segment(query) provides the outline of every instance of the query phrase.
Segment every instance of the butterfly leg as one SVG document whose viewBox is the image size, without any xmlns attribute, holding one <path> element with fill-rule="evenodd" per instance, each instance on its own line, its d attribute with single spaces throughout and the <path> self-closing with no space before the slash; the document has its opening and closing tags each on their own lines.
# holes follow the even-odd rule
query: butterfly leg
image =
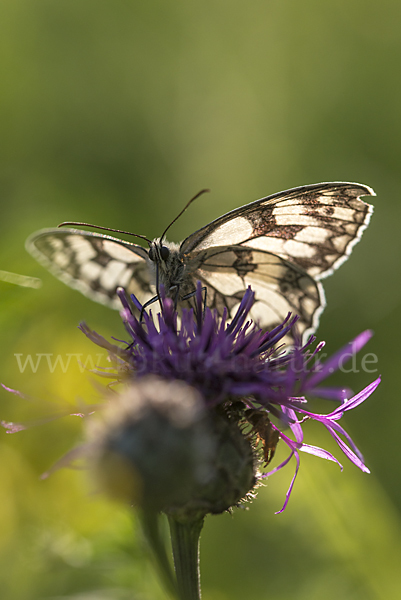
<svg viewBox="0 0 401 600">
<path fill-rule="evenodd" d="M 142 322 L 145 311 L 145 310 L 147 307 L 160 299 L 158 295 L 156 295 L 153 297 L 145 303 L 142 307 L 140 314 L 140 322 Z"/>
<path fill-rule="evenodd" d="M 146 308 L 157 301 L 161 301 L 159 295 L 155 295 L 155 296 L 148 300 L 142 307 L 140 314 L 140 323 L 143 319 L 143 316 L 145 312 Z M 172 286 L 169 291 L 169 296 L 172 296 L 172 291 L 175 291 L 173 301 L 176 309 L 178 303 L 179 297 L 179 286 Z M 206 305 L 207 299 L 207 288 L 202 286 L 201 290 L 204 295 L 203 302 L 203 309 L 202 313 L 205 314 Z M 187 294 L 181 298 L 181 302 L 187 300 L 195 296 L 196 290 Z"/>
<path fill-rule="evenodd" d="M 205 313 L 207 298 L 207 290 L 206 286 L 205 286 L 201 288 L 201 292 L 205 294 L 204 295 L 203 302 L 202 301 L 203 307 L 202 314 L 204 317 Z M 180 299 L 183 301 L 187 300 L 195 296 L 196 292 L 197 291 L 193 291 L 193 292 L 187 294 Z"/>
<path fill-rule="evenodd" d="M 203 317 L 205 317 L 205 313 L 207 304 L 207 289 L 205 285 L 202 289 L 202 292 L 204 292 L 203 312 Z"/>
<path fill-rule="evenodd" d="M 169 295 L 171 298 L 173 297 L 174 308 L 177 309 L 177 306 L 179 298 L 179 286 L 177 285 L 173 285 L 169 290 Z M 173 296 L 172 292 L 174 292 L 174 298 Z"/>
</svg>

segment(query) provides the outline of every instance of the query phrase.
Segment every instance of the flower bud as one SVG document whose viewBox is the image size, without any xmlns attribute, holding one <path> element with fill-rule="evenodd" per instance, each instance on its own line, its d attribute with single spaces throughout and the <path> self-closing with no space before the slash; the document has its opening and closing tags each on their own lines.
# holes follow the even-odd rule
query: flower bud
<svg viewBox="0 0 401 600">
<path fill-rule="evenodd" d="M 255 484 L 254 459 L 250 442 L 243 435 L 234 421 L 210 408 L 206 409 L 200 394 L 186 383 L 179 381 L 167 381 L 154 377 L 148 377 L 133 383 L 111 401 L 98 420 L 91 422 L 89 430 L 90 446 L 90 459 L 98 484 L 111 495 L 141 507 L 165 512 L 178 517 L 202 517 L 208 513 L 220 513 L 238 503 Z"/>
</svg>

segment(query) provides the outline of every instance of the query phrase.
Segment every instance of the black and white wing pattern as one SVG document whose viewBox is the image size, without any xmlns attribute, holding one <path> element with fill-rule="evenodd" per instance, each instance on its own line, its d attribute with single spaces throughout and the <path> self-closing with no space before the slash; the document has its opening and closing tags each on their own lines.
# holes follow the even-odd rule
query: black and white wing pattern
<svg viewBox="0 0 401 600">
<path fill-rule="evenodd" d="M 266 197 L 232 211 L 213 221 L 190 236 L 181 245 L 180 250 L 183 256 L 219 245 L 240 245 L 272 253 L 281 257 L 298 266 L 315 279 L 321 279 L 329 275 L 347 259 L 369 222 L 373 207 L 359 199 L 363 196 L 375 196 L 374 191 L 369 187 L 361 184 L 336 182 L 316 184 L 295 188 Z"/>
<path fill-rule="evenodd" d="M 261 326 L 268 329 L 281 322 L 289 311 L 300 315 L 299 332 L 308 335 L 317 327 L 320 315 L 325 305 L 324 289 L 319 281 L 329 275 L 346 260 L 368 224 L 373 208 L 361 200 L 360 196 L 375 195 L 372 189 L 367 186 L 353 183 L 334 182 L 304 186 L 281 192 L 246 205 L 226 214 L 194 233 L 181 243 L 180 251 L 184 261 L 193 266 L 191 270 L 195 280 L 200 279 L 207 288 L 209 305 L 218 308 L 220 312 L 226 307 L 231 316 L 249 284 L 255 292 L 255 304 L 252 316 L 257 319 Z"/>
<path fill-rule="evenodd" d="M 26 240 L 26 248 L 33 256 L 55 276 L 68 285 L 94 300 L 115 309 L 121 308 L 121 304 L 116 294 L 117 287 L 121 286 L 126 288 L 127 292 L 135 294 L 143 304 L 154 296 L 155 290 L 151 283 L 151 267 L 147 251 L 142 247 L 110 236 L 73 229 L 55 229 L 44 229 L 33 234 Z"/>
<path fill-rule="evenodd" d="M 325 300 L 322 285 L 296 266 L 274 254 L 237 245 L 214 247 L 202 252 L 201 264 L 193 274 L 193 281 L 200 280 L 206 289 L 206 302 L 209 307 L 217 309 L 220 315 L 226 309 L 229 317 L 234 315 L 248 286 L 250 286 L 255 294 L 255 300 L 250 313 L 251 318 L 265 329 L 270 329 L 280 324 L 289 312 L 299 315 L 297 326 L 298 333 L 306 335 L 314 330 L 318 323 L 318 319 L 325 305 Z"/>
</svg>

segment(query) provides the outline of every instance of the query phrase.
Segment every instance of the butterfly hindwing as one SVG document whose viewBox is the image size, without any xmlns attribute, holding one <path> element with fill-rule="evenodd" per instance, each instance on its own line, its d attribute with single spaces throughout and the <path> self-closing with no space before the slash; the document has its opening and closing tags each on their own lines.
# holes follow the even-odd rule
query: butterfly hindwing
<svg viewBox="0 0 401 600">
<path fill-rule="evenodd" d="M 251 317 L 263 328 L 270 329 L 282 322 L 289 312 L 299 315 L 298 328 L 300 334 L 313 329 L 325 304 L 324 293 L 321 285 L 306 273 L 287 261 L 273 254 L 240 246 L 223 246 L 210 248 L 202 252 L 201 258 L 197 257 L 197 266 L 193 273 L 194 286 L 198 278 L 206 288 L 206 299 L 207 305 L 218 310 L 221 315 L 226 307 L 228 316 L 232 317 L 249 285 L 255 293 L 255 302 L 251 311 Z"/>
<path fill-rule="evenodd" d="M 122 308 L 115 291 L 118 286 L 125 287 L 129 293 L 133 293 L 144 303 L 154 295 L 154 289 L 151 285 L 151 276 L 147 251 L 140 246 L 114 238 L 110 236 L 72 229 L 44 229 L 30 236 L 26 243 L 27 250 L 42 264 L 67 285 L 78 290 L 92 299 L 113 308 Z"/>
<path fill-rule="evenodd" d="M 181 245 L 181 251 L 183 255 L 199 252 L 208 248 L 225 244 L 241 245 L 275 254 L 298 266 L 311 276 L 319 280 L 328 275 L 346 259 L 354 246 L 359 240 L 370 219 L 372 207 L 361 200 L 359 196 L 374 195 L 373 190 L 367 186 L 351 183 L 338 183 L 317 184 L 300 187 L 276 194 L 251 203 L 228 213 L 191 235 Z"/>
</svg>

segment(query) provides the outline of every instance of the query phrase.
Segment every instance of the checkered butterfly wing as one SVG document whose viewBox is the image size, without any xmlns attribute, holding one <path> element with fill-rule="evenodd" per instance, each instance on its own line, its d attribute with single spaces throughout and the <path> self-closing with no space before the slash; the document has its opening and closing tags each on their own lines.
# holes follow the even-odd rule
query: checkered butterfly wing
<svg viewBox="0 0 401 600">
<path fill-rule="evenodd" d="M 372 207 L 361 200 L 361 196 L 374 195 L 373 190 L 365 185 L 338 182 L 317 184 L 296 188 L 267 197 L 230 212 L 217 219 L 188 237 L 181 245 L 180 250 L 184 260 L 190 265 L 194 279 L 201 279 L 207 290 L 207 303 L 222 312 L 225 305 L 230 316 L 238 304 L 249 284 L 255 292 L 255 305 L 252 314 L 264 328 L 270 328 L 282 321 L 289 311 L 300 315 L 299 329 L 302 334 L 312 332 L 317 326 L 319 317 L 325 305 L 324 292 L 320 280 L 329 275 L 347 259 L 353 247 L 359 240 L 370 219 Z"/>
<path fill-rule="evenodd" d="M 200 280 L 205 288 L 207 305 L 218 310 L 220 315 L 226 308 L 229 318 L 233 316 L 248 286 L 252 288 L 255 295 L 255 301 L 250 312 L 252 319 L 265 329 L 270 329 L 281 323 L 289 312 L 299 315 L 297 326 L 299 333 L 311 331 L 316 327 L 318 318 L 325 305 L 323 290 L 321 284 L 291 263 L 271 253 L 237 245 L 233 246 L 219 246 L 202 251 L 202 259 L 200 265 L 193 274 L 193 281 Z"/>
<path fill-rule="evenodd" d="M 29 237 L 26 243 L 27 250 L 44 266 L 63 282 L 87 296 L 96 301 L 116 309 L 121 308 L 121 304 L 116 294 L 116 289 L 120 286 L 125 287 L 128 293 L 134 293 L 143 304 L 154 296 L 154 288 L 151 283 L 151 263 L 148 257 L 148 252 L 140 246 L 106 235 L 71 229 L 60 230 L 55 228 L 38 231 Z"/>
</svg>

